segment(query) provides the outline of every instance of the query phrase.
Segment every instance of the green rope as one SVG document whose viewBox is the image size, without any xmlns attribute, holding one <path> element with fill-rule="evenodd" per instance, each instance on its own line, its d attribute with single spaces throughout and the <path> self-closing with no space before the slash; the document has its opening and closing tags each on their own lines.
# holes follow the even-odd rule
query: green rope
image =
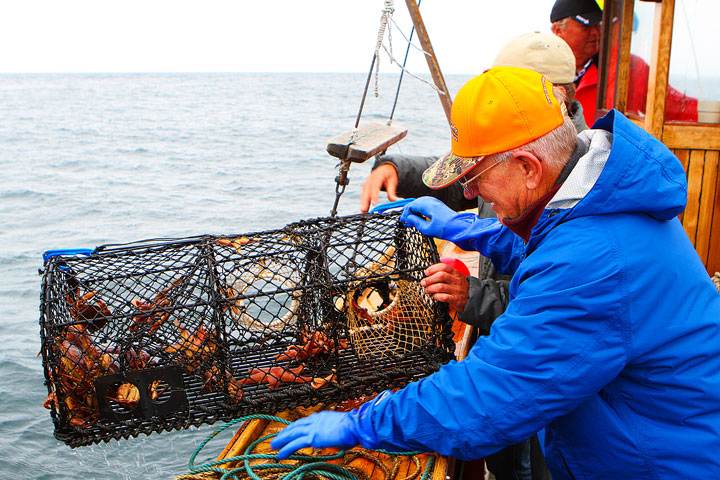
<svg viewBox="0 0 720 480">
<path fill-rule="evenodd" d="M 381 128 L 377 128 L 373 129 L 362 135 L 358 135 L 357 137 L 353 137 L 351 140 L 350 144 L 354 144 L 360 139 L 368 136 L 374 133 L 375 132 L 382 130 L 383 127 L 379 127 Z M 389 127 L 389 122 L 385 125 Z"/>
<path fill-rule="evenodd" d="M 425 470 L 421 476 L 421 480 L 428 480 L 433 470 L 435 458 L 434 456 L 430 456 L 428 459 Z"/>
<path fill-rule="evenodd" d="M 325 462 L 341 458 L 345 455 L 345 451 L 340 451 L 336 454 L 315 456 L 301 455 L 291 455 L 288 459 L 310 462 L 300 465 L 294 465 L 279 463 L 276 455 L 249 453 L 260 443 L 276 435 L 270 434 L 259 438 L 250 444 L 242 455 L 222 459 L 195 466 L 195 460 L 204 447 L 221 432 L 241 422 L 253 419 L 263 419 L 283 423 L 287 425 L 290 421 L 274 416 L 258 414 L 241 417 L 229 422 L 215 430 L 196 448 L 189 461 L 189 473 L 176 478 L 181 478 L 204 473 L 214 472 L 221 475 L 221 480 L 240 480 L 237 474 L 245 473 L 254 480 L 263 480 L 255 471 L 270 469 L 291 470 L 279 476 L 276 480 L 303 480 L 307 476 L 319 476 L 332 480 L 361 480 L 345 467 Z M 420 480 L 428 480 L 434 464 L 434 457 L 430 456 Z M 390 452 L 382 450 L 375 451 L 393 456 L 413 456 L 422 452 Z M 220 465 L 242 461 L 243 466 L 231 469 L 220 468 Z M 271 460 L 275 463 L 269 463 L 250 465 L 250 460 Z"/>
</svg>

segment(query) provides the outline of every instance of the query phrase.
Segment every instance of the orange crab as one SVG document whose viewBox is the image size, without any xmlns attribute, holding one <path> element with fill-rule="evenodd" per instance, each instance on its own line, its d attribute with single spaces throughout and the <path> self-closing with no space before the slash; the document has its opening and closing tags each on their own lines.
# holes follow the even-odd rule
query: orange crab
<svg viewBox="0 0 720 480">
<path fill-rule="evenodd" d="M 301 345 L 292 345 L 286 349 L 286 351 L 276 357 L 276 361 L 281 361 L 296 360 L 302 362 L 310 360 L 315 362 L 318 356 L 330 353 L 335 350 L 336 342 L 324 333 L 316 330 L 309 334 L 304 330 L 300 335 L 300 341 L 304 343 Z M 339 349 L 347 348 L 347 339 L 341 339 L 337 344 Z"/>
<path fill-rule="evenodd" d="M 131 305 L 140 312 L 133 317 L 133 321 L 128 327 L 128 331 L 133 332 L 149 323 L 148 332 L 153 333 L 169 318 L 170 314 L 166 308 L 172 304 L 171 300 L 169 296 L 180 284 L 184 280 L 184 276 L 171 281 L 171 285 L 159 292 L 152 300 L 148 301 L 137 299 L 131 300 Z"/>
<path fill-rule="evenodd" d="M 69 292 L 65 295 L 65 299 L 69 306 L 70 314 L 74 321 L 78 322 L 82 322 L 83 328 L 93 332 L 98 330 L 106 325 L 108 318 L 113 315 L 105 302 L 95 297 L 97 294 L 95 290 L 83 293 L 82 288 L 78 287 L 74 290 Z"/>
</svg>

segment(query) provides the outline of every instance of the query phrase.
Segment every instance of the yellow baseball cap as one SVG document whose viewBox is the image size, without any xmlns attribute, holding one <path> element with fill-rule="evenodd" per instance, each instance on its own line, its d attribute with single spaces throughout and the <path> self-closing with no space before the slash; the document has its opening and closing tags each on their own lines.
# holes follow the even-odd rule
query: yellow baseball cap
<svg viewBox="0 0 720 480">
<path fill-rule="evenodd" d="M 451 151 L 431 165 L 423 174 L 423 182 L 429 187 L 435 189 L 443 188 L 453 183 L 479 163 L 485 156 L 510 150 L 519 147 L 539 138 L 563 124 L 564 120 L 562 105 L 552 93 L 552 84 L 544 75 L 528 69 L 516 67 L 494 67 L 466 83 L 459 91 L 453 103 L 451 113 Z"/>
</svg>

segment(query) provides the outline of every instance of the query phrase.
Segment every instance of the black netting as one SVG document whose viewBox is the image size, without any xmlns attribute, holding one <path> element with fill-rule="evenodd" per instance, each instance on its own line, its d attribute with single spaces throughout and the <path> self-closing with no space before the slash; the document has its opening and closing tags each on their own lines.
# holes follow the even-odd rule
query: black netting
<svg viewBox="0 0 720 480">
<path fill-rule="evenodd" d="M 100 247 L 91 256 L 53 256 L 46 262 L 43 274 L 40 317 L 43 360 L 50 394 L 46 403 L 54 420 L 56 437 L 74 447 L 156 431 L 180 429 L 254 413 L 271 413 L 294 407 L 336 402 L 401 386 L 430 374 L 451 358 L 454 350 L 448 306 L 435 302 L 417 286 L 425 268 L 439 260 L 433 240 L 399 224 L 397 213 L 318 219 L 292 224 L 281 230 L 238 235 L 167 239 Z"/>
</svg>

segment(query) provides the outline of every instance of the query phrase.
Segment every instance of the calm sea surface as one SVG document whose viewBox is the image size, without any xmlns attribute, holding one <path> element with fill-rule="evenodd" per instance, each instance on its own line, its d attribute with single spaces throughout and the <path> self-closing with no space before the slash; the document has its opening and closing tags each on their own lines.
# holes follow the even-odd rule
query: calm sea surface
<svg viewBox="0 0 720 480">
<path fill-rule="evenodd" d="M 252 232 L 278 228 L 297 220 L 329 216 L 335 193 L 336 160 L 324 151 L 327 140 L 354 127 L 365 81 L 365 74 L 47 74 L 39 75 L 0 75 L 0 220 L 0 476 L 5 479 L 168 479 L 187 472 L 187 463 L 197 446 L 221 424 L 71 449 L 54 438 L 50 412 L 41 406 L 47 394 L 42 370 L 38 318 L 42 253 L 53 248 L 90 248 L 107 243 L 124 243 L 148 238 Z M 436 92 L 419 81 L 405 77 L 393 123 L 409 128 L 408 137 L 389 151 L 410 154 L 441 154 L 449 148 L 448 127 Z M 371 86 L 361 123 L 386 119 L 391 110 L 398 76 L 390 75 L 380 77 L 378 99 Z M 339 215 L 357 214 L 360 188 L 372 161 L 350 168 L 350 184 L 339 203 Z M 215 458 L 232 434 L 231 429 L 205 448 L 209 454 L 195 463 Z M 470 76 L 451 76 L 445 78 L 452 96 Z"/>
</svg>

